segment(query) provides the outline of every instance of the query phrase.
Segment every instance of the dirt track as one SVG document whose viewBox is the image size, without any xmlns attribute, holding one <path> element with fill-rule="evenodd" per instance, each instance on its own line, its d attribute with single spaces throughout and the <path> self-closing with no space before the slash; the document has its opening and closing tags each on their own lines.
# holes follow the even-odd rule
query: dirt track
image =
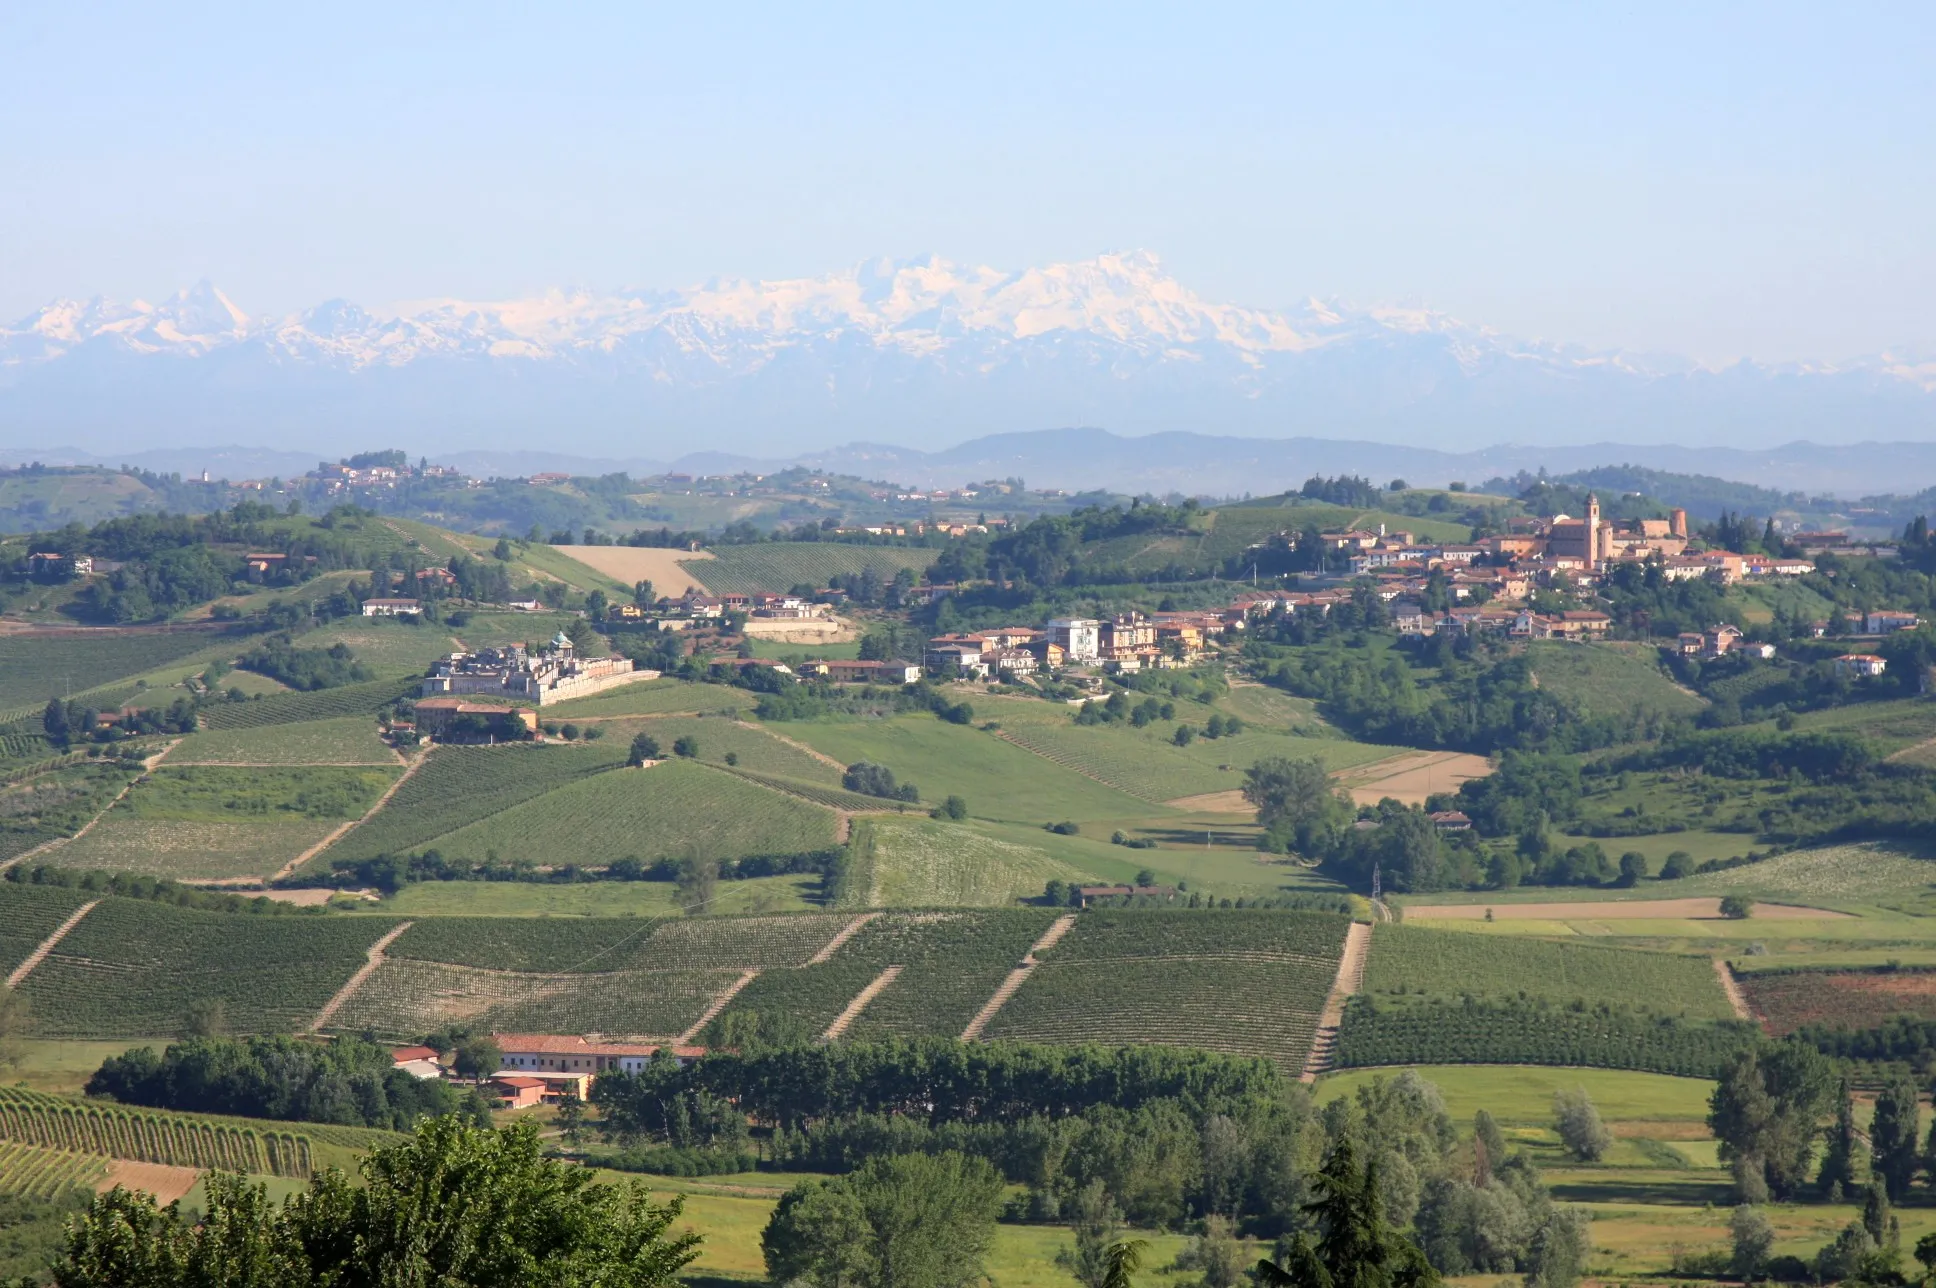
<svg viewBox="0 0 1936 1288">
<path fill-rule="evenodd" d="M 1676 899 L 1581 901 L 1566 902 L 1435 905 L 1407 905 L 1403 911 L 1406 922 L 1433 920 L 1483 920 L 1489 911 L 1495 920 L 1593 921 L 1632 919 L 1684 920 L 1693 919 L 1720 919 L 1719 897 L 1691 897 Z M 1807 907 L 1756 902 L 1752 915 L 1754 920 L 1817 920 L 1843 917 L 1849 914 Z"/>
</svg>

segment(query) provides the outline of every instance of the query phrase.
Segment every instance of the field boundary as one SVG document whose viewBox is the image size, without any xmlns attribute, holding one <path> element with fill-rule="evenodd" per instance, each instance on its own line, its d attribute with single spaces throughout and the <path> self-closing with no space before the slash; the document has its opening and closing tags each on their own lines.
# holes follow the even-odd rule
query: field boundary
<svg viewBox="0 0 1936 1288">
<path fill-rule="evenodd" d="M 1104 778 L 1084 767 L 1029 744 L 1012 735 L 1006 730 L 994 730 L 994 736 L 1046 761 L 1076 773 L 1106 787 L 1152 805 L 1169 808 L 1167 801 L 1131 789 L 1123 785 Z"/>
<path fill-rule="evenodd" d="M 429 759 L 435 744 L 429 744 L 415 759 L 408 764 L 403 772 L 362 816 L 345 822 L 322 839 L 290 860 L 270 878 L 271 882 L 283 880 L 383 809 L 403 786 Z"/>
<path fill-rule="evenodd" d="M 1721 986 L 1738 1019 L 1751 1021 L 1756 1019 L 1748 1002 L 1732 970 L 1726 961 L 1716 957 L 1713 964 Z"/>
<path fill-rule="evenodd" d="M 1305 1083 L 1315 1083 L 1319 1075 L 1329 1070 L 1334 1061 L 1337 1039 L 1347 1001 L 1361 989 L 1372 936 L 1372 925 L 1353 920 L 1348 927 L 1335 978 L 1319 1016 L 1310 1051 L 1299 1080 Z"/>
<path fill-rule="evenodd" d="M 336 1011 L 346 1004 L 366 980 L 384 963 L 386 948 L 411 927 L 415 921 L 404 921 L 385 933 L 366 950 L 366 961 L 325 1004 L 308 1027 L 310 1033 L 320 1033 Z"/>
<path fill-rule="evenodd" d="M 733 999 L 761 973 L 759 969 L 748 969 L 741 972 L 738 978 L 715 998 L 694 1022 L 676 1038 L 681 1045 L 690 1043 L 730 1004 Z"/>
<path fill-rule="evenodd" d="M 52 951 L 101 901 L 97 899 L 87 902 L 73 912 L 10 973 L 5 982 L 9 990 L 16 989 Z"/>
<path fill-rule="evenodd" d="M 999 1011 L 1027 980 L 1038 964 L 1036 954 L 1048 952 L 1076 924 L 1076 914 L 1064 914 L 1056 919 L 1031 946 L 1016 968 L 1011 971 L 962 1032 L 960 1040 L 965 1042 L 977 1040 Z"/>
<path fill-rule="evenodd" d="M 846 943 L 865 926 L 882 915 L 879 910 L 859 914 L 838 930 L 826 944 L 804 963 L 806 967 L 825 963 Z"/>
<path fill-rule="evenodd" d="M 805 754 L 818 761 L 844 773 L 848 767 L 837 759 L 786 735 L 779 733 L 764 725 L 742 720 L 734 720 L 735 724 L 745 728 L 757 730 Z"/>
<path fill-rule="evenodd" d="M 859 1017 L 877 996 L 891 985 L 903 970 L 902 965 L 894 964 L 887 967 L 855 995 L 821 1035 L 821 1042 L 828 1043 L 838 1040 Z"/>
</svg>

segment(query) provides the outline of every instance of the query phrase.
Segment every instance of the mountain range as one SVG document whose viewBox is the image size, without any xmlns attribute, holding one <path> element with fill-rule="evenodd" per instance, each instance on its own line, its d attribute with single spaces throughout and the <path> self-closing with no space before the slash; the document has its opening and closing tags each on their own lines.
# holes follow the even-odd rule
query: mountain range
<svg viewBox="0 0 1936 1288">
<path fill-rule="evenodd" d="M 57 301 L 0 330 L 0 444 L 113 453 L 206 442 L 405 441 L 428 452 L 537 450 L 622 459 L 672 459 L 697 447 L 761 458 L 790 458 L 830 441 L 927 450 L 986 434 L 1088 424 L 1134 436 L 1184 432 L 1243 438 L 1375 439 L 1396 446 L 1462 453 L 1504 440 L 1545 447 L 1617 440 L 1751 448 L 1804 437 L 1827 443 L 1927 436 L 1936 426 L 1936 362 L 1889 353 L 1856 363 L 1702 366 L 1681 360 L 1515 338 L 1426 309 L 1363 307 L 1313 300 L 1287 312 L 1209 302 L 1169 275 L 1154 255 L 1137 252 L 1009 272 L 930 259 L 871 262 L 823 277 L 774 281 L 716 280 L 688 290 L 562 291 L 508 301 L 430 300 L 375 313 L 339 299 L 284 317 L 252 317 L 206 281 L 157 304 Z"/>
</svg>

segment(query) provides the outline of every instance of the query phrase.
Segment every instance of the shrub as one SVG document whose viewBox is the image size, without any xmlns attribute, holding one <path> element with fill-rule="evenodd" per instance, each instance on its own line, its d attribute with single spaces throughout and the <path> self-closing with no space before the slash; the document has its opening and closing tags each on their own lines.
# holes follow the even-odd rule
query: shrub
<svg viewBox="0 0 1936 1288">
<path fill-rule="evenodd" d="M 1611 1137 L 1584 1087 L 1556 1091 L 1553 1102 L 1557 1133 L 1568 1152 L 1581 1162 L 1598 1162 L 1611 1145 Z"/>
<path fill-rule="evenodd" d="M 1079 835 L 1079 825 L 1072 821 L 1063 821 L 1043 825 L 1046 831 L 1060 835 Z"/>
<path fill-rule="evenodd" d="M 1722 898 L 1719 909 L 1721 916 L 1728 919 L 1749 919 L 1753 914 L 1753 899 L 1743 895 L 1729 895 Z"/>
<path fill-rule="evenodd" d="M 688 735 L 676 739 L 673 745 L 673 751 L 676 756 L 686 758 L 699 758 L 699 745 L 695 737 Z"/>
<path fill-rule="evenodd" d="M 949 795 L 933 812 L 932 817 L 954 821 L 960 821 L 966 818 L 968 813 L 965 799 L 958 795 Z"/>
</svg>

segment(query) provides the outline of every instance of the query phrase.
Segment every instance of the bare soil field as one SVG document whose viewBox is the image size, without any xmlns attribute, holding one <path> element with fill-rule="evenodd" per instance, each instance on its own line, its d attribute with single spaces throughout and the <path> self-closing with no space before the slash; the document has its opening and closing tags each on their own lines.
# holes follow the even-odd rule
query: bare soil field
<svg viewBox="0 0 1936 1288">
<path fill-rule="evenodd" d="M 1484 920 L 1489 912 L 1494 920 L 1599 921 L 1622 919 L 1689 920 L 1720 919 L 1719 898 L 1694 897 L 1674 899 L 1582 901 L 1571 902 L 1432 905 L 1407 905 L 1404 910 L 1405 921 L 1450 920 Z M 1753 907 L 1754 920 L 1816 920 L 1845 918 L 1848 914 L 1796 905 L 1756 902 Z"/>
<path fill-rule="evenodd" d="M 158 1204 L 164 1206 L 184 1198 L 194 1186 L 200 1175 L 196 1168 L 116 1159 L 110 1166 L 108 1173 L 95 1187 L 97 1193 L 104 1193 L 117 1186 L 146 1192 L 154 1196 Z"/>
<path fill-rule="evenodd" d="M 1743 974 L 1737 977 L 1755 1015 L 1771 1033 L 1781 1036 L 1809 1024 L 1853 1028 L 1872 1027 L 1898 1014 L 1936 1019 L 1936 974 L 1920 972 L 1885 973 L 1808 971 L 1783 974 Z"/>
<path fill-rule="evenodd" d="M 1388 796 L 1406 804 L 1422 805 L 1430 794 L 1455 791 L 1465 781 L 1490 775 L 1493 768 L 1486 758 L 1472 754 L 1449 752 L 1418 752 L 1352 768 L 1333 775 L 1348 788 L 1356 804 L 1375 804 Z"/>
<path fill-rule="evenodd" d="M 1168 807 L 1191 813 L 1240 815 L 1249 817 L 1255 814 L 1255 807 L 1245 799 L 1240 789 L 1221 791 L 1176 798 L 1162 802 Z"/>
<path fill-rule="evenodd" d="M 585 565 L 605 575 L 627 583 L 649 580 L 660 595 L 677 597 L 692 589 L 705 593 L 707 589 L 685 565 L 714 558 L 710 552 L 693 552 L 681 549 L 620 546 L 574 546 L 551 546 L 556 553 Z"/>
</svg>

